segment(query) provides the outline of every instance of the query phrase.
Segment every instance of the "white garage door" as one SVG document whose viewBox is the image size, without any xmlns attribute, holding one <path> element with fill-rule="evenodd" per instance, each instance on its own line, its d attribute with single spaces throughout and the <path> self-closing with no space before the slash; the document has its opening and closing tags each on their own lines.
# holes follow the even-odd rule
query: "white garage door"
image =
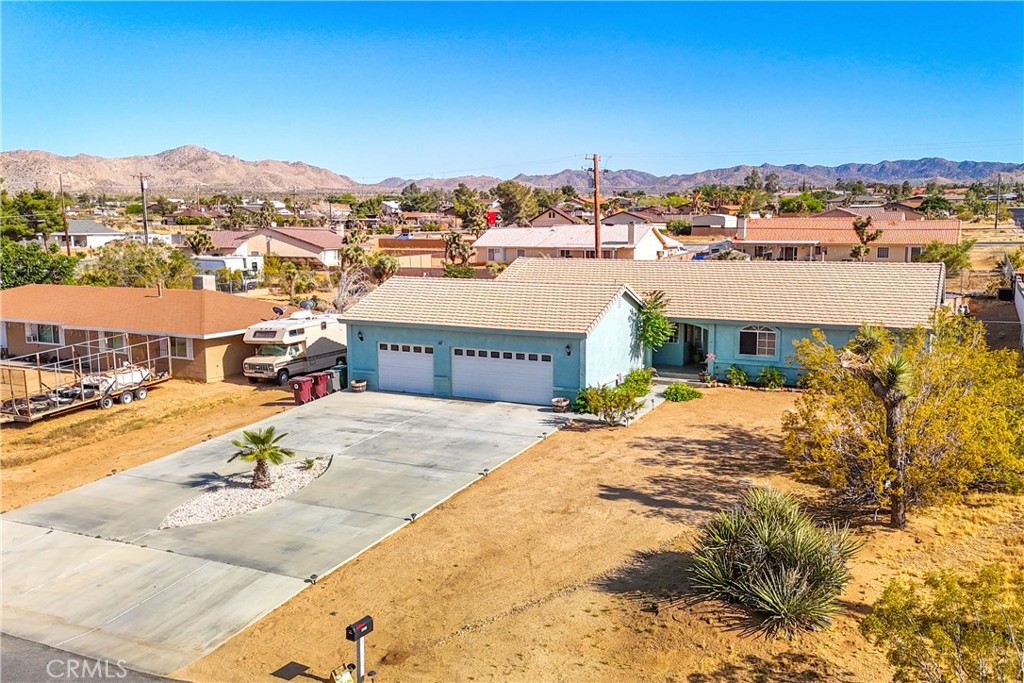
<svg viewBox="0 0 1024 683">
<path fill-rule="evenodd" d="M 434 394 L 434 364 L 433 347 L 420 345 L 385 343 L 380 343 L 378 347 L 378 382 L 380 390 L 427 394 Z"/>
<path fill-rule="evenodd" d="M 480 399 L 544 405 L 549 404 L 553 394 L 553 364 L 551 354 L 530 353 L 458 348 L 452 348 L 452 391 L 455 396 Z"/>
</svg>

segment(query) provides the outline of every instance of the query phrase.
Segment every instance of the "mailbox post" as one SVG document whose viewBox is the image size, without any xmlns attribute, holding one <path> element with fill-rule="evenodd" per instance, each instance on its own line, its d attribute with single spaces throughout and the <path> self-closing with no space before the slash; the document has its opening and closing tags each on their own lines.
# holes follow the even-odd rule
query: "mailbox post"
<svg viewBox="0 0 1024 683">
<path fill-rule="evenodd" d="M 368 615 L 346 627 L 346 639 L 356 643 L 356 683 L 364 683 L 365 668 L 364 647 L 363 638 L 368 634 L 372 632 L 374 627 L 372 617 Z"/>
</svg>

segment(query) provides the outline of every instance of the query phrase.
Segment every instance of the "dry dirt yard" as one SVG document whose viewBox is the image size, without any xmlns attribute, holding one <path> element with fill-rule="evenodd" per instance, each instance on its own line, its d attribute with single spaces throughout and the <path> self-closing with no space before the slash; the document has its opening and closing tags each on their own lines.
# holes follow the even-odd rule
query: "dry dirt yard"
<svg viewBox="0 0 1024 683">
<path fill-rule="evenodd" d="M 561 430 L 315 585 L 175 677 L 195 681 L 280 681 L 270 674 L 293 660 L 310 668 L 294 681 L 325 680 L 332 668 L 353 658 L 352 645 L 344 640 L 344 626 L 365 614 L 374 615 L 376 630 L 367 639 L 368 662 L 380 681 L 672 681 L 689 683 L 876 682 L 891 680 L 885 657 L 862 640 L 856 626 L 889 577 L 921 574 L 942 567 L 968 569 L 986 562 L 1022 563 L 1024 556 L 1024 501 L 1007 496 L 988 496 L 914 516 L 909 530 L 895 533 L 869 517 L 853 520 L 866 542 L 852 566 L 854 578 L 842 598 L 843 612 L 831 630 L 782 641 L 747 634 L 743 618 L 714 603 L 693 603 L 687 580 L 689 556 L 699 524 L 734 501 L 746 485 L 771 485 L 817 501 L 820 490 L 791 480 L 779 455 L 780 417 L 796 395 L 717 388 L 706 391 L 703 399 L 681 404 L 666 404 L 628 428 L 582 428 Z"/>
<path fill-rule="evenodd" d="M 146 400 L 125 406 L 117 405 L 105 411 L 89 408 L 28 425 L 5 423 L 0 434 L 0 511 L 7 511 L 99 479 L 112 473 L 134 467 L 272 415 L 292 406 L 291 392 L 269 384 L 251 385 L 244 379 L 206 384 L 182 380 L 173 380 L 154 388 Z"/>
</svg>

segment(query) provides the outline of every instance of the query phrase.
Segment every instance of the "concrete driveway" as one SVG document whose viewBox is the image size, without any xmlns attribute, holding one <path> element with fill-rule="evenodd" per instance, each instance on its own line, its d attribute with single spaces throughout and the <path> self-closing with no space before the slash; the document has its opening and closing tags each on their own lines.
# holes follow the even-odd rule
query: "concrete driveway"
<svg viewBox="0 0 1024 683">
<path fill-rule="evenodd" d="M 353 394 L 345 391 L 252 425 L 273 425 L 290 436 L 282 443 L 298 451 L 297 458 L 332 455 L 331 467 L 309 486 L 260 510 L 217 522 L 175 529 L 156 529 L 168 512 L 198 493 L 198 489 L 213 478 L 251 469 L 247 463 L 226 463 L 239 430 L 161 459 L 0 516 L 2 523 L 2 631 L 17 637 L 146 672 L 167 675 L 201 657 L 303 589 L 311 575 L 324 576 L 410 522 L 410 513 L 422 514 L 558 428 L 565 418 L 534 406 L 449 400 L 384 393 Z"/>
</svg>

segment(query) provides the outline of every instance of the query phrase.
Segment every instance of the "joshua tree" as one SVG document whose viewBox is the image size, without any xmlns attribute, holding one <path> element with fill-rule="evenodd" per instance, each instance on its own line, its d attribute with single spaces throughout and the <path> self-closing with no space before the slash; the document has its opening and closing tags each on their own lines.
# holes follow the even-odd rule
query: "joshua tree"
<svg viewBox="0 0 1024 683">
<path fill-rule="evenodd" d="M 370 263 L 371 274 L 378 284 L 382 284 L 398 272 L 400 265 L 397 257 L 381 252 L 376 254 L 371 258 Z"/>
<path fill-rule="evenodd" d="M 871 217 L 858 216 L 854 219 L 853 226 L 860 243 L 851 249 L 851 257 L 863 262 L 865 256 L 870 252 L 869 244 L 881 237 L 883 230 L 869 230 L 872 223 Z"/>
<path fill-rule="evenodd" d="M 243 431 L 243 439 L 232 441 L 232 445 L 239 449 L 227 462 L 231 462 L 237 458 L 250 462 L 256 462 L 251 488 L 258 489 L 270 488 L 272 481 L 270 475 L 269 464 L 280 465 L 286 458 L 295 456 L 295 452 L 277 444 L 286 434 L 277 434 L 275 427 L 271 426 L 263 429 Z"/>
<path fill-rule="evenodd" d="M 205 232 L 197 232 L 188 236 L 185 240 L 185 244 L 196 256 L 212 251 L 215 246 L 209 234 Z"/>
</svg>

